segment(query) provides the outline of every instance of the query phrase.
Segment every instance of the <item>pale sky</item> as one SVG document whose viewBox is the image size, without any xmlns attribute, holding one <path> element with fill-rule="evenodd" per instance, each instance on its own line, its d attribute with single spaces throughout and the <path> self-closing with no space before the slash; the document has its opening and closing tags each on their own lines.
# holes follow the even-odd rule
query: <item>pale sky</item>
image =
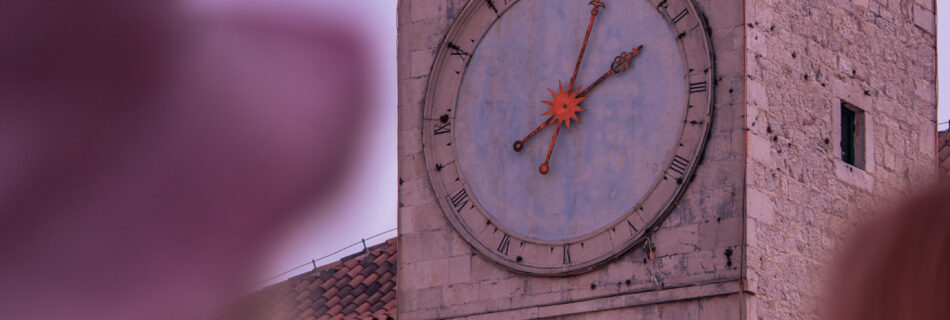
<svg viewBox="0 0 950 320">
<path fill-rule="evenodd" d="M 397 102 L 396 49 L 396 0 L 317 0 L 313 5 L 315 10 L 332 10 L 339 16 L 358 21 L 370 38 L 378 75 L 376 85 L 380 91 L 366 124 L 366 135 L 352 160 L 355 164 L 347 175 L 346 183 L 338 188 L 329 201 L 316 203 L 306 209 L 305 217 L 293 223 L 275 243 L 275 249 L 265 261 L 260 279 L 264 280 L 319 257 L 327 255 L 364 238 L 396 227 L 397 198 L 396 109 Z M 938 8 L 938 51 L 939 79 L 950 76 L 950 24 L 940 24 L 940 20 L 950 20 L 950 7 L 942 7 Z M 939 99 L 938 122 L 950 121 L 950 99 Z M 317 262 L 318 266 L 332 262 L 362 249 L 360 245 Z M 939 97 L 950 95 L 950 81 L 939 81 Z M 396 232 L 391 232 L 366 242 L 368 246 L 396 236 Z M 271 283 L 308 271 L 312 267 L 303 267 L 278 278 Z M 330 221 L 318 217 L 334 216 Z M 939 129 L 947 129 L 948 125 L 942 124 Z"/>
<path fill-rule="evenodd" d="M 369 48 L 372 52 L 374 76 L 376 92 L 375 101 L 369 108 L 366 121 L 361 129 L 363 136 L 349 162 L 352 164 L 340 186 L 328 197 L 328 201 L 317 201 L 305 209 L 302 217 L 289 223 L 282 235 L 273 246 L 274 250 L 263 260 L 261 281 L 317 258 L 325 256 L 362 239 L 396 227 L 397 197 L 397 134 L 396 15 L 397 0 L 286 0 L 311 5 L 314 10 L 330 12 L 338 19 L 354 22 L 350 26 L 360 26 L 369 41 Z M 362 249 L 360 245 L 317 262 L 317 266 L 332 262 Z M 367 241 L 368 246 L 379 243 L 397 235 L 395 231 Z M 313 267 L 303 267 L 274 280 L 279 281 L 310 270 Z"/>
</svg>

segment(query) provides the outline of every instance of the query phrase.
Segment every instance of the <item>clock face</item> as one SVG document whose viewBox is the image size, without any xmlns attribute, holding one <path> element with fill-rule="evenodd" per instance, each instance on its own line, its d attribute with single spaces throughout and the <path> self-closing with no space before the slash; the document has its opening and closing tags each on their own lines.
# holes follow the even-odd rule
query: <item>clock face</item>
<svg viewBox="0 0 950 320">
<path fill-rule="evenodd" d="M 562 1 L 473 0 L 464 8 L 447 35 L 430 74 L 424 116 L 424 148 L 430 181 L 448 220 L 474 248 L 488 258 L 521 273 L 551 275 L 580 273 L 591 269 L 637 245 L 661 221 L 686 186 L 701 153 L 710 124 L 713 83 L 709 40 L 695 7 L 688 0 Z"/>
</svg>

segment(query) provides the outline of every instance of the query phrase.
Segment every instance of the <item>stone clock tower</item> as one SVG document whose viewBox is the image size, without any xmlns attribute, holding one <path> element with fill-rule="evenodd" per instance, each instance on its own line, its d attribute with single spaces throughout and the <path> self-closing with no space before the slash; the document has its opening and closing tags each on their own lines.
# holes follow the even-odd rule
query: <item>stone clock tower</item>
<svg viewBox="0 0 950 320">
<path fill-rule="evenodd" d="M 399 175 L 398 310 L 400 319 L 468 318 L 737 319 L 817 318 L 830 257 L 852 226 L 872 214 L 875 204 L 892 201 L 935 179 L 935 6 L 933 0 L 892 1 L 532 0 L 401 0 L 399 4 Z"/>
</svg>

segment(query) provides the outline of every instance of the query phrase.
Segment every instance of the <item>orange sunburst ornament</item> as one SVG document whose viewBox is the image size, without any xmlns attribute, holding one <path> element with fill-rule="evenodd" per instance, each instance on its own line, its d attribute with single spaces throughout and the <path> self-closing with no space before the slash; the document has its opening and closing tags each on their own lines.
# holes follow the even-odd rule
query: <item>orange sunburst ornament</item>
<svg viewBox="0 0 950 320">
<path fill-rule="evenodd" d="M 542 102 L 552 107 L 541 115 L 551 115 L 548 119 L 528 134 L 524 139 L 518 140 L 513 143 L 514 152 L 522 152 L 526 142 L 547 126 L 554 124 L 554 132 L 544 161 L 539 168 L 540 174 L 546 174 L 550 171 L 549 161 L 562 123 L 570 130 L 571 119 L 580 123 L 578 113 L 586 110 L 579 105 L 594 88 L 611 75 L 622 73 L 629 69 L 633 58 L 639 54 L 644 45 L 641 45 L 629 52 L 623 52 L 615 58 L 611 65 L 610 69 L 583 91 L 580 90 L 581 85 L 574 86 L 595 20 L 601 10 L 607 8 L 601 0 L 591 0 L 588 4 L 593 6 L 589 23 L 567 91 L 565 91 L 560 81 L 558 83 L 558 93 L 548 88 L 553 100 Z"/>
<path fill-rule="evenodd" d="M 579 96 L 580 88 L 569 88 L 566 92 L 559 80 L 557 93 L 550 89 L 548 90 L 552 96 L 552 100 L 542 102 L 552 107 L 541 115 L 551 115 L 558 125 L 563 124 L 570 130 L 571 119 L 580 122 L 578 113 L 586 110 L 579 105 L 586 97 Z"/>
</svg>

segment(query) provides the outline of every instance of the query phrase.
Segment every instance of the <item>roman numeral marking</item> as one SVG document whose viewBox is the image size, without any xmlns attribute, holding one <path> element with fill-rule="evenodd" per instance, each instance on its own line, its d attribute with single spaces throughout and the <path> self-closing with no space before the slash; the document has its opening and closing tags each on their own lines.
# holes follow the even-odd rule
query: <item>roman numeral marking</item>
<svg viewBox="0 0 950 320">
<path fill-rule="evenodd" d="M 631 229 L 631 233 L 633 234 L 639 231 L 638 230 L 634 225 L 633 225 L 631 221 L 628 220 L 626 221 L 629 228 Z"/>
<path fill-rule="evenodd" d="M 690 94 L 704 92 L 707 90 L 707 85 L 705 81 L 701 81 L 703 82 L 690 83 L 689 92 Z"/>
<path fill-rule="evenodd" d="M 447 46 L 451 51 L 452 49 L 451 55 L 456 56 L 458 56 L 463 62 L 468 61 L 465 59 L 471 55 L 467 52 L 463 50 L 457 45 L 452 42 L 448 42 Z"/>
<path fill-rule="evenodd" d="M 438 135 L 447 133 L 451 133 L 449 127 L 451 123 L 450 122 L 441 125 L 437 124 L 435 126 L 435 130 L 434 135 Z"/>
<path fill-rule="evenodd" d="M 572 262 L 570 254 L 570 250 L 569 245 L 564 245 L 563 248 L 563 264 L 571 264 Z"/>
<path fill-rule="evenodd" d="M 468 202 L 468 196 L 466 190 L 463 188 L 449 199 L 458 213 Z"/>
<path fill-rule="evenodd" d="M 497 248 L 497 251 L 506 255 L 508 255 L 508 251 L 510 242 L 510 236 L 506 234 L 505 234 Z"/>
<path fill-rule="evenodd" d="M 493 10 L 496 15 L 499 13 L 498 10 L 494 4 L 492 0 L 486 0 L 487 5 Z"/>
<path fill-rule="evenodd" d="M 685 17 L 686 17 L 688 13 L 688 9 L 685 9 L 672 19 L 672 23 L 675 24 L 677 23 Z"/>
<path fill-rule="evenodd" d="M 686 169 L 689 163 L 687 159 L 682 157 L 678 155 L 675 155 L 670 167 L 670 171 L 677 173 L 681 177 L 685 175 Z"/>
</svg>

